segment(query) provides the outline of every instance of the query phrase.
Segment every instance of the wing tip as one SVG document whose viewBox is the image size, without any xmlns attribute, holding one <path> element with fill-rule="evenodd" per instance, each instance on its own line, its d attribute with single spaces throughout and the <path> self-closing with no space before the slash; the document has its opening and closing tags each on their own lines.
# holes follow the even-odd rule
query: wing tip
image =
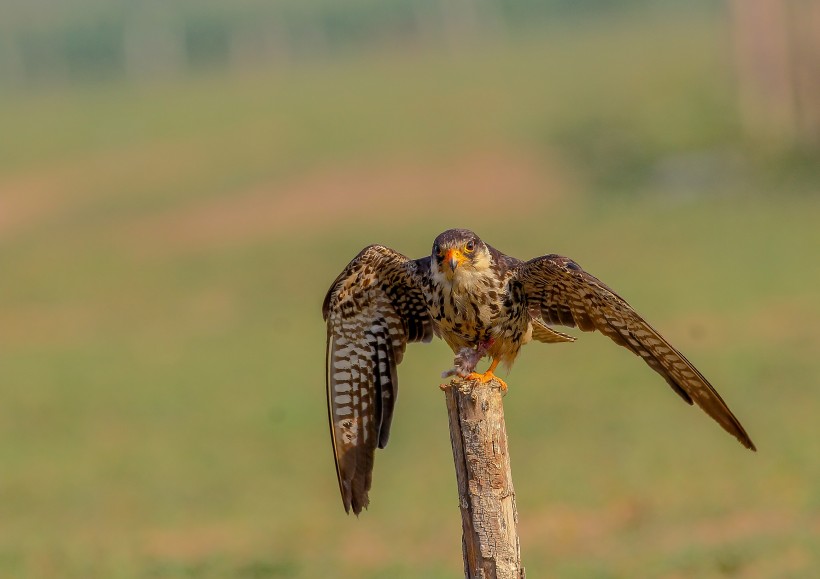
<svg viewBox="0 0 820 579">
<path fill-rule="evenodd" d="M 757 448 L 756 446 L 747 434 L 741 427 L 739 432 L 734 433 L 738 441 L 746 448 L 753 452 L 757 452 Z"/>
<path fill-rule="evenodd" d="M 369 503 L 369 498 L 367 492 L 365 492 L 364 496 L 359 498 L 354 495 L 347 497 L 343 497 L 344 506 L 346 514 L 350 515 L 351 511 L 358 518 L 363 510 L 367 510 Z"/>
<path fill-rule="evenodd" d="M 725 421 L 713 416 L 718 423 L 730 434 L 731 434 L 746 448 L 753 452 L 757 452 L 757 448 L 738 419 L 731 412 L 727 407 L 725 407 L 728 415 L 728 421 Z"/>
<path fill-rule="evenodd" d="M 370 501 L 366 490 L 363 497 L 358 497 L 353 491 L 353 481 L 349 482 L 343 482 L 340 487 L 343 505 L 344 508 L 347 515 L 350 515 L 352 510 L 354 515 L 358 518 L 363 509 L 367 509 Z"/>
</svg>

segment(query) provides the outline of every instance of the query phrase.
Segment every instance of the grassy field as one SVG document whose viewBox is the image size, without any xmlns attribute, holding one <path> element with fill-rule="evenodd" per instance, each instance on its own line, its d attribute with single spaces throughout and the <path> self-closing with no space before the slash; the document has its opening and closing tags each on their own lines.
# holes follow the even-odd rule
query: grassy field
<svg viewBox="0 0 820 579">
<path fill-rule="evenodd" d="M 583 335 L 575 345 L 528 345 L 510 375 L 505 403 L 525 565 L 531 577 L 805 577 L 820 566 L 820 407 L 819 196 L 815 162 L 776 155 L 744 139 L 737 122 L 721 23 L 687 15 L 652 20 L 595 22 L 488 44 L 471 52 L 364 55 L 261 75 L 205 77 L 159 86 L 104 85 L 0 97 L 0 575 L 11 577 L 455 577 L 461 572 L 460 530 L 444 402 L 436 385 L 453 358 L 445 345 L 411 346 L 400 370 L 401 392 L 390 445 L 377 456 L 371 509 L 358 520 L 344 515 L 338 495 L 326 425 L 321 299 L 337 272 L 366 244 L 378 241 L 415 257 L 428 253 L 433 236 L 448 227 L 468 226 L 498 248 L 522 258 L 552 251 L 571 256 L 622 294 L 695 363 L 720 391 L 761 450 L 746 452 L 698 410 L 687 407 L 643 363 L 598 335 Z"/>
</svg>

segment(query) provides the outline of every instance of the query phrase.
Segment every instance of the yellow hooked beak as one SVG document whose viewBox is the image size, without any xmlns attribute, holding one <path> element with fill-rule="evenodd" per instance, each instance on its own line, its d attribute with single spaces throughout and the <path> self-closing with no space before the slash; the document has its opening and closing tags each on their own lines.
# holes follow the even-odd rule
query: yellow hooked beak
<svg viewBox="0 0 820 579">
<path fill-rule="evenodd" d="M 455 271 L 458 266 L 466 260 L 466 258 L 460 250 L 456 249 L 448 249 L 445 255 L 445 261 L 449 264 L 451 271 Z"/>
</svg>

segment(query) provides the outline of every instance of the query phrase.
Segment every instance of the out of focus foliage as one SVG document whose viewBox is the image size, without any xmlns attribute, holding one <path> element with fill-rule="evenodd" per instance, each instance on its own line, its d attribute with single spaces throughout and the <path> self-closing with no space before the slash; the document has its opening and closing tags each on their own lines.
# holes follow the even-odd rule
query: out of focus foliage
<svg viewBox="0 0 820 579">
<path fill-rule="evenodd" d="M 482 42 L 530 28 L 591 14 L 621 13 L 625 8 L 653 10 L 664 4 L 645 0 L 620 1 L 616 10 L 606 0 L 528 0 L 517 2 L 438 0 L 398 0 L 390 3 L 377 0 L 332 1 L 328 0 L 244 1 L 158 2 L 82 0 L 67 2 L 56 0 L 3 0 L 0 4 L 0 81 L 26 85 L 128 76 L 141 78 L 181 73 L 189 69 L 264 66 L 331 56 L 343 51 L 395 46 L 433 47 L 454 43 L 467 43 L 480 37 Z"/>
</svg>

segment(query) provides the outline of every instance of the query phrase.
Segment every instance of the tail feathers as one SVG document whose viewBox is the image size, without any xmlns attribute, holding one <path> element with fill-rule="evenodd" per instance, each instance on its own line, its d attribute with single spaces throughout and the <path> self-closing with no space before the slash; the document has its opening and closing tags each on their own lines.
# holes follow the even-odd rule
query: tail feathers
<svg viewBox="0 0 820 579">
<path fill-rule="evenodd" d="M 575 342 L 576 338 L 551 328 L 538 318 L 532 317 L 532 337 L 533 339 L 543 343 Z"/>
</svg>

